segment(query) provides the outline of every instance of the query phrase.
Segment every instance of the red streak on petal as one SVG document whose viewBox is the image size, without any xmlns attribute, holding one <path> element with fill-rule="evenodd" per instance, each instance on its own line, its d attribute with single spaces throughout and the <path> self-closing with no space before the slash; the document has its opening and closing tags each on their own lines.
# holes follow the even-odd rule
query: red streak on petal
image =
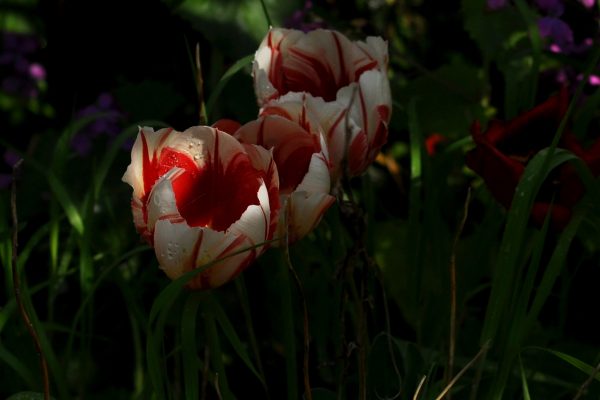
<svg viewBox="0 0 600 400">
<path fill-rule="evenodd" d="M 335 31 L 331 31 L 332 36 L 334 40 L 336 47 L 337 54 L 340 67 L 340 81 L 337 83 L 337 87 L 340 88 L 349 84 L 350 80 L 349 74 L 346 67 L 345 62 L 343 55 L 343 50 L 337 34 Z"/>
<path fill-rule="evenodd" d="M 361 114 L 363 122 L 363 130 L 368 136 L 369 130 L 369 126 L 367 113 L 365 101 L 363 92 L 360 86 L 358 86 L 358 93 L 360 102 Z"/>
<path fill-rule="evenodd" d="M 329 140 L 333 137 L 337 127 L 345 116 L 346 112 L 342 110 L 334 122 L 329 129 L 327 133 L 327 139 Z"/>
<path fill-rule="evenodd" d="M 301 71 L 283 64 L 283 72 L 288 91 L 307 92 L 316 97 L 320 96 L 327 101 L 335 100 L 338 89 L 348 83 L 346 79 L 342 79 L 339 83 L 329 64 L 313 55 L 304 53 L 296 48 L 289 48 L 290 55 L 300 59 L 307 65 Z"/>
<path fill-rule="evenodd" d="M 355 71 L 355 80 L 359 80 L 357 79 L 365 72 L 373 69 L 376 68 L 378 64 L 376 60 L 373 60 L 359 68 Z"/>
</svg>

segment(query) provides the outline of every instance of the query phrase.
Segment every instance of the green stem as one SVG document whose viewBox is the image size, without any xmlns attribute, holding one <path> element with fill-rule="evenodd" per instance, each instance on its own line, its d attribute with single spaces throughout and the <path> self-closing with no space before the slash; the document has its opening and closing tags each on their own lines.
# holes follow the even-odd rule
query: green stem
<svg viewBox="0 0 600 400">
<path fill-rule="evenodd" d="M 204 316 L 206 329 L 206 333 L 210 350 L 210 355 L 211 363 L 216 375 L 214 384 L 217 391 L 222 399 L 229 400 L 234 398 L 230 390 L 222 357 L 221 345 L 219 336 L 218 334 L 214 315 L 209 307 L 205 307 L 204 312 Z"/>
</svg>

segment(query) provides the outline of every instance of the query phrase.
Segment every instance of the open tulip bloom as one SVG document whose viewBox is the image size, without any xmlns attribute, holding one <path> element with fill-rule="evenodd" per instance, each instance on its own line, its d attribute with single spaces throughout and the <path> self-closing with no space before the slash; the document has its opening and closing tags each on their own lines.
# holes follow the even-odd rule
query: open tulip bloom
<svg viewBox="0 0 600 400">
<path fill-rule="evenodd" d="M 287 237 L 288 244 L 300 239 L 313 230 L 325 212 L 336 199 L 330 195 L 330 171 L 326 145 L 319 125 L 306 108 L 305 96 L 298 94 L 289 94 L 281 102 L 273 101 L 263 108 L 260 119 L 245 124 L 235 132 L 235 136 L 243 143 L 253 143 L 272 150 L 280 180 L 280 200 L 282 207 L 277 231 L 277 235 L 281 240 L 276 243 L 283 244 L 283 239 Z"/>
<path fill-rule="evenodd" d="M 563 89 L 557 94 L 530 110 L 509 121 L 492 121 L 485 132 L 481 130 L 479 123 L 473 124 L 472 135 L 476 147 L 466 155 L 466 164 L 483 178 L 492 195 L 505 207 L 510 207 L 516 187 L 523 174 L 528 161 L 540 150 L 550 145 L 552 138 L 568 108 L 569 98 L 567 90 Z M 584 194 L 584 187 L 572 165 L 565 164 L 557 168 L 542 187 L 532 208 L 531 217 L 536 225 L 541 226 L 547 214 L 551 209 L 551 220 L 555 228 L 560 229 L 564 228 L 571 218 L 572 209 Z M 560 138 L 559 146 L 572 152 L 586 163 L 594 176 L 600 175 L 600 139 L 587 149 L 583 148 L 568 126 Z"/>
<path fill-rule="evenodd" d="M 156 131 L 150 128 L 141 128 L 132 150 L 131 163 L 122 179 L 133 187 L 132 207 L 135 226 L 141 235 L 155 250 L 160 266 L 172 280 L 187 272 L 216 261 L 210 268 L 196 276 L 187 284 L 191 288 L 202 289 L 220 286 L 234 277 L 251 263 L 265 248 L 264 243 L 272 239 L 278 219 L 279 205 L 278 189 L 279 181 L 276 168 L 270 151 L 258 146 L 240 143 L 230 135 L 215 128 L 200 126 L 178 132 L 170 128 Z"/>
<path fill-rule="evenodd" d="M 253 70 L 255 90 L 259 105 L 264 108 L 271 101 L 290 93 L 306 93 L 308 107 L 314 113 L 324 131 L 333 167 L 334 179 L 346 172 L 351 176 L 359 175 L 372 163 L 380 149 L 387 139 L 392 104 L 389 83 L 386 72 L 388 60 L 387 43 L 379 37 L 369 37 L 364 41 L 353 42 L 338 32 L 320 29 L 306 33 L 295 30 L 272 28 L 256 52 Z M 342 169 L 347 164 L 346 171 Z"/>
</svg>

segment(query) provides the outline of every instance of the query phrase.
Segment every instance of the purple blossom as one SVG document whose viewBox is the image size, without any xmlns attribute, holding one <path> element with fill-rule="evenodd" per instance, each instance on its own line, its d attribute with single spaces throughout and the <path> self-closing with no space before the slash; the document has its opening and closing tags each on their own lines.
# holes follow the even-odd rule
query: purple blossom
<svg viewBox="0 0 600 400">
<path fill-rule="evenodd" d="M 119 121 L 123 115 L 119 112 L 113 97 L 110 93 L 101 93 L 97 98 L 96 102 L 81 109 L 76 115 L 77 118 L 94 117 L 83 129 L 74 136 L 71 142 L 71 146 L 76 153 L 81 156 L 85 156 L 91 151 L 94 139 L 103 135 L 111 138 L 117 135 L 121 131 Z M 104 114 L 99 117 L 98 114 Z"/>
<path fill-rule="evenodd" d="M 587 8 L 592 8 L 594 6 L 595 2 L 595 0 L 580 0 L 581 3 Z"/>
<path fill-rule="evenodd" d="M 310 10 L 312 9 L 313 5 L 311 0 L 306 0 L 303 9 L 295 10 L 292 16 L 288 18 L 284 24 L 285 27 L 300 30 L 306 32 L 317 29 L 326 27 L 325 23 L 321 21 L 317 21 L 305 22 L 310 15 Z"/>
<path fill-rule="evenodd" d="M 543 39 L 548 39 L 551 43 L 550 47 L 551 51 L 558 53 L 563 52 L 570 52 L 574 44 L 573 33 L 568 24 L 558 18 L 550 17 L 543 17 L 538 20 L 538 27 L 540 35 Z"/>
<path fill-rule="evenodd" d="M 3 91 L 16 97 L 27 99 L 38 97 L 38 82 L 43 81 L 46 77 L 46 70 L 42 65 L 29 59 L 34 52 L 39 49 L 39 40 L 33 35 L 2 32 L 2 42 L 3 46 L 0 55 L 0 65 L 3 68 L 1 73 L 3 77 L 1 87 Z"/>
<path fill-rule="evenodd" d="M 34 80 L 39 81 L 44 80 L 46 77 L 46 71 L 44 67 L 41 64 L 37 63 L 31 63 L 29 66 L 29 74 Z"/>
<path fill-rule="evenodd" d="M 18 154 L 10 150 L 6 150 L 4 154 L 3 158 L 6 164 L 10 166 L 12 168 L 21 158 Z"/>
</svg>

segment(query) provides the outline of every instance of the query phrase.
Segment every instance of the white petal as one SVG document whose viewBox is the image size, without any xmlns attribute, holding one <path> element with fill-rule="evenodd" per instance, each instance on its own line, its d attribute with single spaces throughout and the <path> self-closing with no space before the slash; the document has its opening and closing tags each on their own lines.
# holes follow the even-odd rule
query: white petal
<svg viewBox="0 0 600 400">
<path fill-rule="evenodd" d="M 154 239 L 154 245 L 156 256 L 160 266 L 171 279 L 176 279 L 186 272 L 191 271 L 195 266 L 195 258 L 199 244 L 200 237 L 202 233 L 202 228 L 196 227 L 190 227 L 185 223 L 173 223 L 167 220 L 160 220 L 155 224 Z"/>
<path fill-rule="evenodd" d="M 253 245 L 261 243 L 267 239 L 270 220 L 270 210 L 269 197 L 266 185 L 262 183 L 258 191 L 259 205 L 251 205 L 246 209 L 238 221 L 236 221 L 227 231 L 237 236 L 242 235 L 246 236 Z M 261 253 L 260 248 L 257 248 L 257 253 Z"/>
<path fill-rule="evenodd" d="M 176 203 L 175 194 L 173 190 L 172 182 L 184 171 L 179 168 L 173 168 L 159 179 L 153 188 L 148 199 L 147 209 L 148 215 L 148 219 L 147 223 L 150 228 L 148 228 L 152 231 L 155 224 L 159 219 L 167 219 L 172 220 L 181 219 L 181 216 L 177 208 Z"/>
<path fill-rule="evenodd" d="M 305 191 L 311 193 L 330 193 L 330 176 L 328 164 L 323 155 L 319 153 L 314 153 L 311 158 L 308 170 L 301 183 L 297 186 L 296 191 Z"/>
</svg>

